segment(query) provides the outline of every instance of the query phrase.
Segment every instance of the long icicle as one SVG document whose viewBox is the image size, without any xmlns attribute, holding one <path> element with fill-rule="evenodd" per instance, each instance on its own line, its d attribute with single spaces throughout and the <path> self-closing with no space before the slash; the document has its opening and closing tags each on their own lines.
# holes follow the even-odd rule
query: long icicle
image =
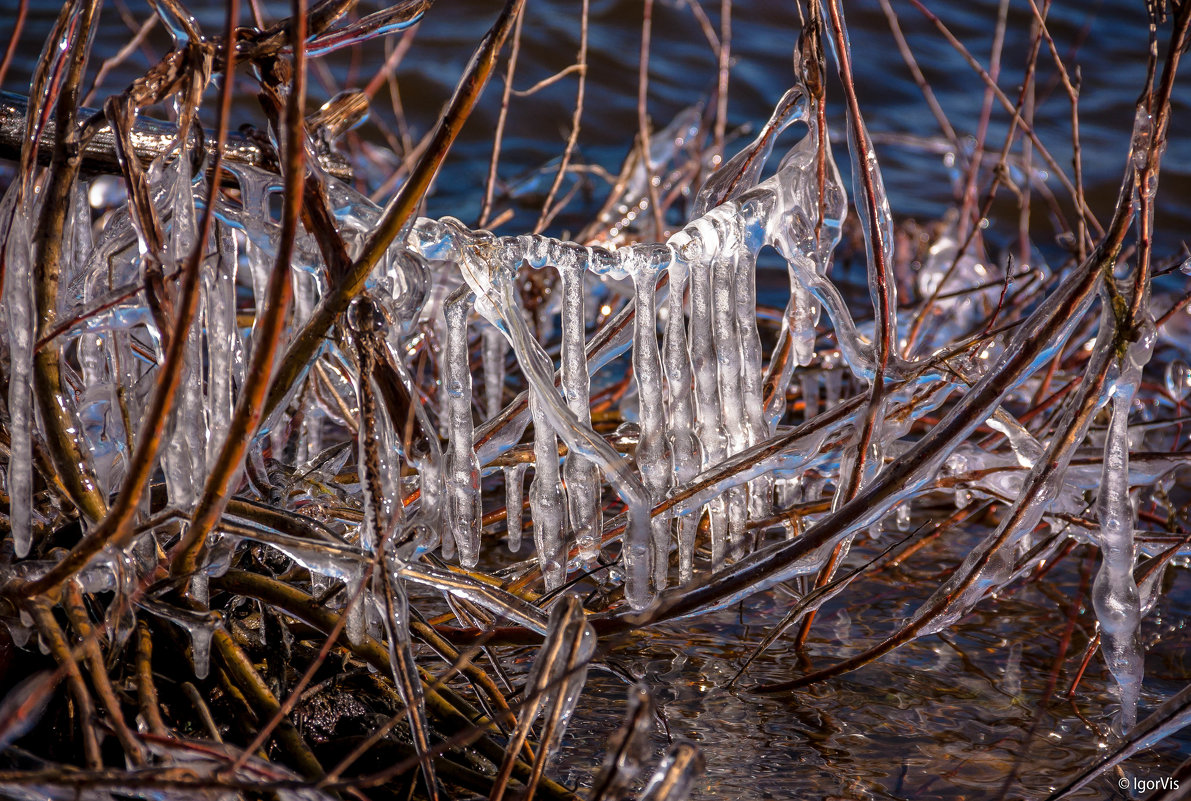
<svg viewBox="0 0 1191 801">
<path fill-rule="evenodd" d="M 445 302 L 445 311 L 447 324 L 443 380 L 443 387 L 448 399 L 448 415 L 449 446 L 446 483 L 447 503 L 447 524 L 454 537 L 461 565 L 469 568 L 475 566 L 478 560 L 480 543 L 480 522 L 479 465 L 473 446 L 472 387 L 467 336 L 467 319 L 471 306 L 470 293 L 462 289 Z"/>
<path fill-rule="evenodd" d="M 659 271 L 672 261 L 669 247 L 663 246 L 653 252 L 654 258 L 640 258 L 631 263 L 630 274 L 633 281 L 635 310 L 632 363 L 634 379 L 638 390 L 640 435 L 636 451 L 636 461 L 651 503 L 656 504 L 664 498 L 670 484 L 671 470 L 666 451 L 662 367 L 656 332 L 656 287 Z M 666 588 L 669 553 L 669 523 L 665 514 L 652 518 L 653 578 L 656 591 Z"/>
<path fill-rule="evenodd" d="M 568 405 L 582 426 L 590 426 L 590 379 L 585 351 L 584 318 L 584 280 L 585 266 L 580 264 L 560 264 L 558 270 L 562 285 L 561 334 L 561 386 Z M 565 480 L 569 518 L 581 558 L 586 565 L 594 568 L 599 551 L 602 523 L 600 482 L 598 468 L 582 454 L 569 453 L 563 465 L 562 473 Z"/>
</svg>

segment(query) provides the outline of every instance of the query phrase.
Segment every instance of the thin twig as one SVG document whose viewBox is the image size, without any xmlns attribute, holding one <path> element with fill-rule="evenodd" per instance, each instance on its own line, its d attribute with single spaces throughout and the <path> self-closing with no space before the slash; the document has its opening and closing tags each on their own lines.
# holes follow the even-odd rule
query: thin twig
<svg viewBox="0 0 1191 801">
<path fill-rule="evenodd" d="M 581 0 L 580 41 L 576 65 L 578 76 L 575 105 L 572 117 L 571 127 L 558 170 L 543 203 L 541 214 L 534 228 L 534 234 L 539 233 L 545 229 L 564 206 L 567 198 L 554 206 L 554 200 L 568 169 L 579 133 L 584 106 L 584 100 L 586 87 L 589 11 L 590 0 Z"/>
</svg>

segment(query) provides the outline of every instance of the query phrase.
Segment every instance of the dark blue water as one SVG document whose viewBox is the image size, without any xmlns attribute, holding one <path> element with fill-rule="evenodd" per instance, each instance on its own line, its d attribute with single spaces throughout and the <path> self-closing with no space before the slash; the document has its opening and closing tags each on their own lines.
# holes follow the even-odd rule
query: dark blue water
<svg viewBox="0 0 1191 801">
<path fill-rule="evenodd" d="M 1148 32 L 1143 4 L 1134 0 L 1091 2 L 1067 0 L 1051 7 L 1047 28 L 1068 69 L 1080 79 L 1079 113 L 1085 190 L 1094 213 L 1103 221 L 1110 216 L 1131 136 L 1134 103 L 1143 86 Z M 876 138 L 894 215 L 929 220 L 940 216 L 954 201 L 954 173 L 946 167 L 945 142 L 891 37 L 885 17 L 874 0 L 847 4 L 858 91 L 867 122 Z M 638 0 L 593 0 L 590 21 L 590 69 L 577 160 L 616 172 L 637 130 L 637 73 L 643 3 Z M 728 108 L 730 129 L 761 124 L 792 79 L 791 55 L 800 27 L 795 3 L 739 0 L 733 4 L 731 77 Z M 415 139 L 431 125 L 499 5 L 491 0 L 443 1 L 426 17 L 398 73 L 401 100 Z M 685 0 L 659 0 L 654 5 L 648 112 L 662 126 L 680 110 L 708 99 L 716 82 L 716 57 Z M 984 97 L 984 83 L 920 12 L 903 0 L 892 3 L 912 50 L 950 122 L 969 148 L 973 145 Z M 576 93 L 572 75 L 530 97 L 512 99 L 499 175 L 506 181 L 524 179 L 562 153 Z M 497 75 L 463 133 L 430 202 L 429 212 L 476 220 L 503 80 Z M 527 88 L 574 62 L 579 40 L 578 0 L 531 0 L 514 87 Z M 1185 80 L 1176 87 L 1172 134 L 1165 157 L 1156 226 L 1162 251 L 1177 251 L 1191 220 L 1191 138 L 1181 134 L 1191 125 L 1191 89 Z M 1057 163 L 1071 174 L 1070 104 L 1045 43 L 1038 60 L 1035 130 Z M 988 66 L 998 4 L 992 0 L 929 2 L 929 6 L 983 65 Z M 343 88 L 363 86 L 375 75 L 385 56 L 384 45 L 373 42 L 353 53 L 326 57 L 312 72 L 312 99 L 320 102 Z M 999 85 L 1015 102 L 1030 46 L 1030 5 L 1015 1 L 1010 8 Z M 59 6 L 37 1 L 29 11 L 16 58 L 2 88 L 21 92 Z M 144 3 L 135 0 L 106 6 L 90 72 L 127 43 L 133 27 L 148 16 Z M 123 87 L 169 45 L 159 25 L 124 64 L 111 70 L 97 96 Z M 380 129 L 394 130 L 396 120 L 388 90 L 382 90 L 360 135 L 382 147 L 390 143 Z M 1045 250 L 1060 231 L 1039 201 L 1032 230 L 1035 243 Z M 1007 129 L 1008 115 L 995 101 L 985 149 L 998 153 Z M 214 34 L 223 30 L 223 8 L 214 4 L 192 4 L 204 31 Z M 571 221 L 578 224 L 607 188 L 597 180 L 578 200 Z M 842 132 L 842 97 L 834 84 L 829 102 L 835 129 Z M 1071 200 L 1052 175 L 1044 183 L 1069 213 Z M 236 122 L 261 121 L 248 93 Z M 289 3 L 262 3 L 269 19 L 288 14 Z M 1 0 L 0 19 L 14 20 L 18 0 Z M 994 212 L 1006 219 L 1014 214 L 1010 192 Z M 374 187 L 384 180 L 383 170 L 366 170 L 365 183 Z M 712 25 L 719 27 L 719 3 L 705 3 Z M 1035 154 L 1035 168 L 1051 172 Z"/>
</svg>

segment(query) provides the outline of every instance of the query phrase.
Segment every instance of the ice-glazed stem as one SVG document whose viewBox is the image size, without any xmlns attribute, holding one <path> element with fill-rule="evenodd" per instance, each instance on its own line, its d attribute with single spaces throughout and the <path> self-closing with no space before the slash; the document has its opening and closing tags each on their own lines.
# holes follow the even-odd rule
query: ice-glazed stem
<svg viewBox="0 0 1191 801">
<path fill-rule="evenodd" d="M 445 303 L 446 333 L 443 385 L 448 398 L 449 430 L 448 464 L 446 477 L 447 523 L 458 549 L 460 565 L 473 568 L 478 560 L 480 540 L 480 506 L 479 465 L 473 448 L 472 389 L 467 332 L 467 319 L 471 309 L 471 294 L 464 287 Z"/>
<path fill-rule="evenodd" d="M 194 511 L 191 527 L 176 549 L 171 566 L 174 576 L 194 573 L 209 534 L 224 511 L 234 483 L 241 474 L 249 446 L 256 437 L 261 421 L 265 419 L 265 396 L 276 362 L 276 356 L 282 340 L 293 295 L 291 272 L 295 255 L 306 177 L 304 124 L 306 63 L 304 54 L 296 52 L 284 117 L 284 190 L 279 238 L 274 267 L 267 283 L 263 307 L 258 312 L 249 373 L 254 378 L 244 386 L 235 406 L 231 423 L 213 466 L 204 483 L 201 497 Z M 299 24 L 293 32 L 296 41 L 304 41 L 306 28 Z M 208 234 L 209 216 L 205 213 L 200 241 L 204 243 Z M 213 189 L 207 207 L 214 205 Z"/>
<path fill-rule="evenodd" d="M 769 434 L 773 433 L 786 410 L 786 391 L 790 384 L 795 367 L 808 365 L 813 358 L 816 333 L 815 327 L 819 319 L 820 304 L 798 278 L 798 274 L 791 265 L 788 270 L 791 295 L 782 318 L 782 324 L 765 380 L 768 395 L 764 409 L 764 418 Z"/>
<path fill-rule="evenodd" d="M 673 744 L 659 762 L 641 797 L 645 801 L 681 801 L 689 796 L 695 783 L 705 770 L 705 763 L 701 751 L 691 741 L 679 740 Z"/>
<path fill-rule="evenodd" d="M 561 336 L 561 386 L 568 405 L 581 425 L 590 426 L 590 380 L 585 350 L 584 302 L 583 286 L 585 266 L 577 264 L 565 264 L 558 267 L 562 285 Z M 590 460 L 579 454 L 568 454 L 563 466 L 563 474 L 566 481 L 569 519 L 579 550 L 580 558 L 592 567 L 599 552 L 602 517 L 600 502 L 601 490 L 598 470 Z"/>
<path fill-rule="evenodd" d="M 404 564 L 394 556 L 384 578 L 385 623 L 388 634 L 389 659 L 395 683 L 403 703 L 417 753 L 425 758 L 420 762 L 430 799 L 438 799 L 437 779 L 433 760 L 427 757 L 431 748 L 429 722 L 427 716 L 422 682 L 413 652 L 413 645 L 410 633 L 410 609 L 403 579 L 393 567 L 400 568 Z"/>
<path fill-rule="evenodd" d="M 536 761 L 529 783 L 531 798 L 533 785 L 539 780 L 544 763 L 556 752 L 585 682 L 587 667 L 596 647 L 596 634 L 586 619 L 582 605 L 578 598 L 567 595 L 551 611 L 545 640 L 535 659 L 525 686 L 525 694 L 516 725 L 506 749 L 505 756 L 493 785 L 490 801 L 502 801 L 518 755 L 526 741 L 537 718 L 544 712 L 541 741 L 542 753 Z"/>
<path fill-rule="evenodd" d="M 100 4 L 97 0 L 83 3 L 71 26 L 70 34 L 55 44 L 67 53 L 46 90 L 51 97 L 57 91 L 56 120 L 53 156 L 47 179 L 40 189 L 41 201 L 32 237 L 31 267 L 37 324 L 41 333 L 49 332 L 57 321 L 59 284 L 65 259 L 70 257 L 70 244 L 64 235 L 65 225 L 81 162 L 76 155 L 80 146 L 80 130 L 76 123 L 79 111 L 79 91 L 96 27 Z M 79 428 L 62 382 L 60 347 L 52 346 L 36 350 L 33 355 L 33 388 L 41 418 L 45 442 L 55 469 L 75 505 L 86 519 L 98 523 L 105 515 L 107 507 L 77 436 Z M 32 130 L 32 117 L 27 123 L 27 131 Z"/>
<path fill-rule="evenodd" d="M 381 469 L 380 437 L 378 432 L 380 412 L 377 407 L 376 393 L 372 383 L 372 376 L 376 368 L 375 354 L 366 338 L 368 334 L 361 325 L 356 325 L 353 334 L 356 340 L 359 369 L 357 380 L 357 400 L 359 412 L 359 432 L 358 467 L 360 480 L 363 487 L 363 519 L 361 523 L 359 537 L 361 547 L 368 553 L 374 552 L 380 542 L 387 523 L 384 506 L 385 494 Z"/>
<path fill-rule="evenodd" d="M 671 473 L 665 445 L 665 418 L 661 358 L 657 342 L 655 289 L 658 277 L 658 269 L 642 260 L 632 268 L 635 307 L 633 349 L 633 373 L 638 392 L 640 435 L 636 451 L 636 462 L 652 505 L 662 501 L 669 486 Z M 653 570 L 655 588 L 659 590 L 666 586 L 669 548 L 669 525 L 665 515 L 659 515 L 652 520 Z"/>
<path fill-rule="evenodd" d="M 206 338 L 208 359 L 207 370 L 210 380 L 207 409 L 209 417 L 209 430 L 213 432 L 225 431 L 230 426 L 234 405 L 234 383 L 242 381 L 243 366 L 237 361 L 238 332 L 236 322 L 236 296 L 237 249 L 235 238 L 226 226 L 218 225 L 216 235 L 219 247 L 219 256 L 214 269 L 204 270 L 202 275 L 204 294 L 203 304 L 206 320 Z M 212 447 L 207 452 L 208 459 L 207 470 L 214 466 L 216 449 Z"/>
<path fill-rule="evenodd" d="M 827 5 L 836 46 L 834 51 L 847 104 L 853 178 L 858 198 L 856 208 L 863 227 L 867 256 L 869 289 L 875 312 L 877 333 L 875 345 L 877 381 L 873 394 L 878 396 L 887 366 L 898 361 L 893 349 L 897 329 L 896 306 L 896 285 L 891 274 L 893 239 L 892 217 L 877 157 L 862 117 L 853 79 L 850 45 L 841 7 L 837 0 L 830 0 Z"/>
</svg>

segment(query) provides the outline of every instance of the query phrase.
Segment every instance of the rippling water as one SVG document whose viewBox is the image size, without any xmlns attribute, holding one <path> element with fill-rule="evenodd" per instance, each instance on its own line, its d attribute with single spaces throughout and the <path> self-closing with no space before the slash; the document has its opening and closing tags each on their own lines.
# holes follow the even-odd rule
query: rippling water
<svg viewBox="0 0 1191 801">
<path fill-rule="evenodd" d="M 723 689 L 755 644 L 794 602 L 781 594 L 763 597 L 687 626 L 671 626 L 607 645 L 609 660 L 626 673 L 650 683 L 663 714 L 655 740 L 660 750 L 669 736 L 693 739 L 704 749 L 709 767 L 696 797 L 707 799 L 997 799 L 1009 775 L 1017 777 L 1005 798 L 1042 798 L 1101 754 L 1114 706 L 1098 659 L 1093 662 L 1072 702 L 1063 698 L 1088 638 L 1081 625 L 1076 629 L 1049 707 L 1042 702 L 1078 586 L 1078 560 L 1071 559 L 1048 577 L 1049 587 L 1028 586 L 993 604 L 984 604 L 947 633 L 911 644 L 862 669 L 819 686 L 783 696 L 764 696 L 749 692 L 750 685 L 785 680 L 808 670 L 808 661 L 781 642 L 752 666 L 735 690 Z M 890 573 L 848 590 L 845 603 L 832 603 L 818 618 L 806 656 L 815 667 L 824 667 L 876 643 L 913 611 L 926 592 L 909 589 L 914 582 L 935 582 L 934 571 L 959 559 L 947 544 L 932 549 L 912 571 Z M 1163 603 L 1146 621 L 1147 661 L 1146 705 L 1150 708 L 1183 687 L 1189 674 L 1187 621 L 1191 612 L 1191 578 L 1179 570 Z M 593 671 L 568 758 L 576 781 L 588 772 L 605 736 L 618 725 L 627 687 L 623 677 Z M 1185 733 L 1126 763 L 1125 776 L 1154 779 L 1167 778 L 1191 750 L 1191 734 Z M 1111 774 L 1073 797 L 1091 799 L 1131 797 L 1117 791 L 1120 774 Z"/>
<path fill-rule="evenodd" d="M 1066 62 L 1081 70 L 1080 134 L 1088 202 L 1101 220 L 1110 215 L 1131 133 L 1133 106 L 1144 80 L 1147 33 L 1143 4 L 1137 0 L 1098 2 L 1067 0 L 1052 5 L 1048 28 Z M 857 87 L 872 132 L 905 141 L 878 145 L 894 213 L 901 216 L 938 217 L 951 201 L 952 187 L 940 132 L 898 52 L 876 1 L 848 3 Z M 636 96 L 641 0 L 592 0 L 588 94 L 579 146 L 580 160 L 616 171 L 637 129 Z M 732 68 L 728 107 L 731 127 L 762 122 L 791 80 L 791 52 L 798 35 L 796 3 L 735 0 L 732 29 Z M 452 0 L 429 13 L 399 71 L 401 98 L 415 136 L 432 123 L 498 6 L 490 0 Z M 710 95 L 716 82 L 716 57 L 684 0 L 655 2 L 648 113 L 660 123 Z M 984 96 L 982 82 L 922 14 L 901 0 L 893 3 L 910 44 L 935 94 L 961 138 L 974 136 Z M 526 177 L 561 152 L 569 128 L 575 85 L 572 76 L 528 98 L 513 99 L 500 172 L 506 181 Z M 475 220 L 499 107 L 499 79 L 492 84 L 446 166 L 429 211 Z M 515 88 L 524 89 L 572 63 L 578 47 L 578 0 L 530 0 Z M 1191 93 L 1185 80 L 1176 90 L 1171 140 L 1165 157 L 1157 226 L 1162 246 L 1175 250 L 1191 222 L 1191 137 L 1178 135 L 1191 124 Z M 1071 170 L 1070 106 L 1045 45 L 1039 59 L 1037 133 L 1060 165 Z M 981 62 L 987 66 L 998 2 L 990 0 L 927 3 Z M 357 54 L 327 59 L 312 74 L 312 96 L 321 101 L 345 86 L 359 87 L 370 81 L 385 56 L 381 45 L 362 47 Z M 57 3 L 34 2 L 5 89 L 22 90 L 57 9 Z M 1014 100 L 1030 44 L 1028 3 L 1013 2 L 1002 56 L 1002 86 Z M 141 1 L 107 7 L 96 43 L 97 57 L 111 57 L 128 41 L 129 30 L 122 18 L 139 21 L 147 16 Z M 119 89 L 150 63 L 144 52 L 135 53 L 104 80 L 107 90 Z M 191 4 L 204 30 L 213 34 L 223 29 L 221 4 Z M 995 107 L 987 147 L 999 151 L 1008 115 Z M 1043 247 L 1055 233 L 1039 203 L 1034 236 Z M 394 116 L 383 92 L 374 109 L 375 120 L 390 128 Z M 146 37 L 145 52 L 160 53 L 167 43 L 160 25 Z M 261 7 L 272 18 L 287 15 L 289 4 L 272 0 Z M 249 93 L 239 109 L 244 121 L 259 121 Z M 0 18 L 14 19 L 18 0 L 1 1 Z M 360 135 L 385 144 L 376 124 L 365 126 Z M 713 24 L 718 26 L 718 3 L 706 3 Z M 1046 184 L 1069 206 L 1053 176 Z M 835 128 L 841 131 L 837 90 Z M 570 222 L 580 224 L 585 206 Z"/>
<path fill-rule="evenodd" d="M 650 682 L 662 712 L 656 742 L 660 751 L 668 736 L 694 738 L 704 749 L 709 769 L 697 795 L 704 799 L 871 798 L 998 798 L 1008 775 L 1018 776 L 1005 798 L 1038 797 L 1099 755 L 1113 707 L 1098 659 L 1071 703 L 1061 700 L 1088 636 L 1088 614 L 1080 617 L 1049 708 L 1041 702 L 1079 586 L 1078 563 L 1071 557 L 1044 587 L 1032 585 L 973 614 L 944 636 L 926 638 L 844 678 L 790 696 L 760 697 L 747 690 L 752 684 L 786 679 L 807 668 L 801 656 L 782 644 L 759 660 L 736 691 L 722 689 L 752 647 L 792 602 L 778 592 L 688 625 L 667 627 L 603 646 L 621 675 L 595 671 L 565 752 L 563 772 L 578 782 L 590 777 L 606 736 L 619 724 L 627 674 Z M 1102 220 L 1110 215 L 1130 138 L 1133 104 L 1142 84 L 1147 33 L 1141 1 L 1087 2 L 1056 2 L 1048 26 L 1060 52 L 1081 70 L 1080 133 L 1089 203 Z M 855 2 L 848 6 L 859 97 L 878 145 L 894 214 L 934 220 L 953 203 L 946 144 L 894 46 L 877 3 Z M 637 129 L 636 90 L 641 4 L 635 0 L 592 0 L 590 25 L 591 65 L 578 160 L 616 171 Z M 441 0 L 423 24 L 399 72 L 401 98 L 415 137 L 432 123 L 498 5 L 477 0 Z M 791 80 L 791 51 L 799 30 L 794 2 L 735 1 L 729 127 L 760 124 Z M 807 656 L 821 667 L 874 642 L 914 609 L 911 586 L 920 581 L 922 598 L 942 567 L 959 561 L 957 545 L 943 542 L 914 564 L 925 566 L 857 586 L 820 615 Z M 659 123 L 709 96 L 716 80 L 715 56 L 683 1 L 659 0 L 655 5 L 648 113 Z M 575 84 L 572 76 L 530 97 L 513 100 L 501 168 L 504 184 L 530 199 L 545 192 L 550 176 L 534 184 L 535 171 L 560 154 L 569 127 Z M 962 137 L 973 136 L 984 98 L 982 81 L 910 4 L 896 1 L 903 28 L 938 99 Z M 499 106 L 499 79 L 490 88 L 439 178 L 428 212 L 476 220 Z M 1191 617 L 1187 571 L 1176 571 L 1164 600 L 1146 622 L 1148 708 L 1185 685 L 1188 676 L 1186 623 Z M 516 88 L 526 88 L 571 63 L 578 45 L 576 0 L 530 0 Z M 1160 250 L 1175 251 L 1191 223 L 1191 93 L 1185 79 L 1178 88 L 1157 216 Z M 1070 108 L 1045 47 L 1039 62 L 1039 103 L 1035 128 L 1060 165 L 1071 165 Z M 997 2 L 928 3 L 983 64 L 988 62 Z M 385 52 L 372 44 L 357 55 L 331 59 L 314 75 L 313 95 L 322 100 L 345 86 L 361 86 L 373 76 Z M 58 6 L 35 3 L 4 89 L 23 90 Z M 1013 97 L 1029 44 L 1029 4 L 1011 4 L 1001 83 Z M 1191 736 L 1183 735 L 1128 763 L 1126 773 L 1143 778 L 1166 777 L 1191 750 Z M 108 5 L 96 44 L 98 58 L 111 57 L 129 40 L 118 5 Z M 372 120 L 358 135 L 387 147 L 381 128 L 396 128 L 383 92 Z M 105 87 L 119 88 L 151 62 L 139 51 L 109 75 Z M 596 185 L 558 225 L 578 227 L 603 196 Z M 1053 249 L 1054 228 L 1039 202 L 1033 229 L 1037 245 Z M 1090 787 L 1080 798 L 1122 797 L 1113 776 Z M 221 29 L 221 8 L 196 9 L 206 32 Z M 1007 116 L 994 111 L 988 143 L 999 149 Z M 146 37 L 146 52 L 162 53 L 165 35 L 158 29 Z M 260 121 L 246 99 L 236 110 L 242 121 Z M 15 19 L 15 0 L 2 0 L 0 19 Z M 145 19 L 143 3 L 127 4 L 128 19 Z M 265 14 L 285 15 L 287 3 L 265 3 Z M 1052 176 L 1046 185 L 1070 205 Z M 992 238 L 1013 236 L 993 223 Z M 839 89 L 833 90 L 838 129 Z M 719 5 L 707 5 L 715 23 Z M 385 176 L 369 174 L 373 187 Z"/>
</svg>

